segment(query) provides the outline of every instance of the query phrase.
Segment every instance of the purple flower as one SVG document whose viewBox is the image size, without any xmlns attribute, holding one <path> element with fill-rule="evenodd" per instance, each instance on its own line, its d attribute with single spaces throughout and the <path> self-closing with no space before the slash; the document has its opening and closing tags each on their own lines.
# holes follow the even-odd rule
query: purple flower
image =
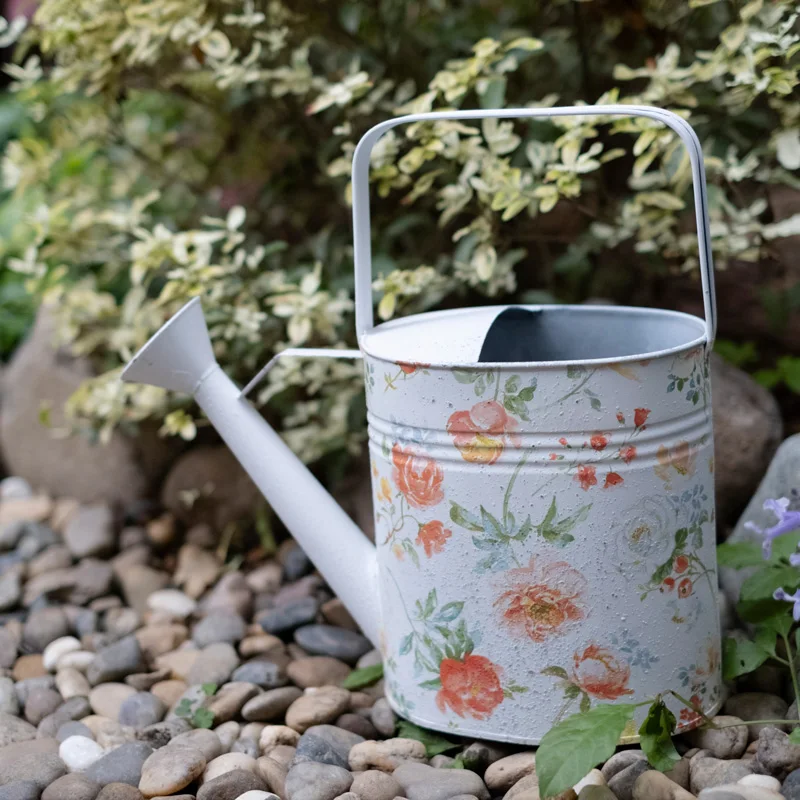
<svg viewBox="0 0 800 800">
<path fill-rule="evenodd" d="M 771 558 L 772 540 L 781 535 L 800 529 L 800 511 L 788 511 L 789 499 L 784 497 L 777 500 L 773 499 L 766 500 L 763 505 L 764 510 L 772 511 L 777 517 L 778 521 L 774 526 L 764 529 L 758 527 L 752 522 L 745 523 L 745 527 L 763 537 L 763 554 L 765 559 Z"/>
<path fill-rule="evenodd" d="M 780 588 L 773 593 L 774 600 L 792 602 L 793 604 L 793 617 L 796 622 L 800 620 L 800 588 L 792 595 L 788 594 L 784 589 Z"/>
</svg>

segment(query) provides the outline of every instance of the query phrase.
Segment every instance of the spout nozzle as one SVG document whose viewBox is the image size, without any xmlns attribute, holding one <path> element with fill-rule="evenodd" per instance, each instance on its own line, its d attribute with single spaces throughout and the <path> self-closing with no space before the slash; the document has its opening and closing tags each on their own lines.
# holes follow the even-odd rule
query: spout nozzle
<svg viewBox="0 0 800 800">
<path fill-rule="evenodd" d="M 213 351 L 199 298 L 194 298 L 158 330 L 133 358 L 123 371 L 121 377 L 123 381 L 148 384 L 192 395 L 202 377 L 215 363 Z"/>
</svg>

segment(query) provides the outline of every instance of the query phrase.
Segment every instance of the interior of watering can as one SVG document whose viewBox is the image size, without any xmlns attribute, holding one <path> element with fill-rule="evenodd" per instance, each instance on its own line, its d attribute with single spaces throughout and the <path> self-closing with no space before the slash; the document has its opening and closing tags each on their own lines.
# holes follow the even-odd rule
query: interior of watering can
<svg viewBox="0 0 800 800">
<path fill-rule="evenodd" d="M 703 341 L 706 327 L 701 319 L 679 312 L 610 306 L 505 306 L 456 310 L 415 315 L 378 326 L 363 337 L 362 344 L 373 355 L 389 360 L 430 363 L 582 362 L 596 360 L 614 360 L 682 348 Z"/>
</svg>

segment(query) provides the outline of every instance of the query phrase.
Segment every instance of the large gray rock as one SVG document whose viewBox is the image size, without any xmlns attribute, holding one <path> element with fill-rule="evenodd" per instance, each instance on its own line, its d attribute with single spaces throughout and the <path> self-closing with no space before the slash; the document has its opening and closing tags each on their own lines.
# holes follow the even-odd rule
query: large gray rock
<svg viewBox="0 0 800 800">
<path fill-rule="evenodd" d="M 790 510 L 800 510 L 800 497 L 797 493 L 800 482 L 800 433 L 786 439 L 779 447 L 764 477 L 738 521 L 733 532 L 727 541 L 732 542 L 751 541 L 761 543 L 762 539 L 757 533 L 745 527 L 750 521 L 760 528 L 768 528 L 775 524 L 776 518 L 772 512 L 763 510 L 764 500 L 785 497 L 790 498 Z M 754 567 L 740 570 L 720 567 L 720 584 L 730 604 L 735 607 L 743 583 L 758 567 Z"/>
<path fill-rule="evenodd" d="M 712 353 L 711 366 L 715 451 L 715 480 L 717 515 L 721 522 L 734 519 L 759 482 L 783 437 L 783 425 L 779 407 L 774 397 L 743 371 Z"/>
<path fill-rule="evenodd" d="M 25 478 L 32 486 L 45 486 L 53 495 L 73 497 L 83 502 L 129 503 L 147 494 L 148 478 L 156 478 L 159 470 L 163 469 L 170 447 L 153 435 L 133 440 L 115 432 L 107 445 L 92 444 L 85 436 L 59 437 L 54 433 L 70 427 L 63 410 L 68 399 L 93 373 L 88 359 L 76 359 L 53 347 L 55 325 L 50 311 L 42 306 L 29 339 L 18 349 L 4 373 L 2 407 L 0 411 L 0 447 L 7 472 Z M 46 428 L 40 421 L 40 408 L 49 408 L 50 424 Z"/>
<path fill-rule="evenodd" d="M 489 793 L 483 781 L 478 775 L 469 770 L 455 769 L 436 769 L 424 764 L 406 763 L 401 765 L 394 771 L 393 776 L 403 788 L 404 796 L 411 800 L 447 800 L 461 794 L 474 796 L 480 800 L 488 800 Z"/>
</svg>

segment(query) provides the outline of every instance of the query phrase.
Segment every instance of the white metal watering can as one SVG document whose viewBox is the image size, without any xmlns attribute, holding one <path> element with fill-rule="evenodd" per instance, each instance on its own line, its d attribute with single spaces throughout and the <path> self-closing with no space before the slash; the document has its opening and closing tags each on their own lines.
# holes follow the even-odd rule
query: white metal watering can
<svg viewBox="0 0 800 800">
<path fill-rule="evenodd" d="M 433 112 L 392 119 L 373 127 L 360 141 L 352 161 L 358 351 L 291 350 L 282 353 L 364 358 L 376 529 L 375 547 L 244 397 L 260 375 L 242 393 L 216 364 L 199 303 L 193 299 L 150 340 L 125 369 L 122 378 L 191 394 L 367 635 L 383 652 L 388 700 L 399 714 L 429 728 L 480 738 L 534 744 L 561 718 L 597 703 L 642 701 L 671 689 L 692 701 L 700 713 L 713 714 L 721 704 L 720 637 L 716 598 L 715 525 L 709 356 L 715 332 L 715 307 L 704 170 L 699 142 L 690 126 L 675 114 L 650 107 L 612 106 Z M 665 310 L 591 306 L 485 307 L 425 313 L 373 326 L 368 172 L 372 148 L 394 126 L 418 121 L 549 116 L 640 115 L 669 125 L 687 146 L 692 169 L 705 319 Z M 680 731 L 700 723 L 700 714 L 675 705 Z M 622 740 L 636 739 L 634 726 Z"/>
</svg>

